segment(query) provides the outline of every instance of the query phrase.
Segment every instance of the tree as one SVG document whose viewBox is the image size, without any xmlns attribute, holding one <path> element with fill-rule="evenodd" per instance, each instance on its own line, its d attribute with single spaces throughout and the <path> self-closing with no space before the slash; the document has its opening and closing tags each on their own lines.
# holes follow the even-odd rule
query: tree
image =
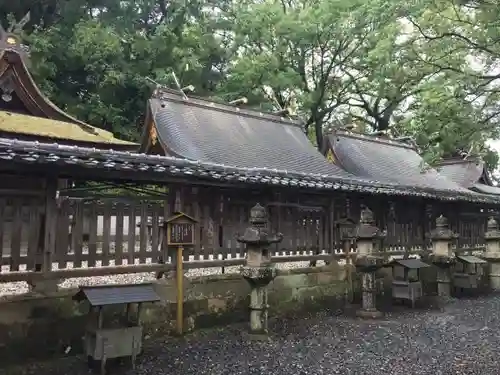
<svg viewBox="0 0 500 375">
<path fill-rule="evenodd" d="M 58 3 L 57 21 L 50 24 L 41 21 L 33 26 L 34 31 L 26 36 L 31 48 L 32 72 L 44 91 L 60 107 L 82 120 L 97 126 L 111 130 L 121 137 L 136 140 L 140 132 L 146 102 L 151 92 L 151 84 L 147 81 L 148 77 L 162 84 L 173 85 L 170 72 L 176 72 L 181 82 L 194 85 L 197 94 L 205 95 L 216 90 L 221 77 L 216 73 L 223 70 L 227 54 L 223 38 L 213 33 L 214 28 L 223 28 L 215 12 L 203 12 L 208 2 L 203 0 L 188 2 L 173 1 L 168 3 L 149 0 L 135 1 L 101 0 L 83 2 L 75 0 Z"/>
<path fill-rule="evenodd" d="M 422 63 L 415 58 L 416 51 L 420 48 L 414 37 L 406 31 L 406 25 L 400 20 L 396 20 L 372 32 L 358 58 L 343 67 L 345 74 L 351 77 L 351 85 L 349 89 L 349 99 L 347 110 L 351 118 L 359 122 L 365 123 L 374 131 L 387 131 L 394 124 L 402 119 L 411 102 L 423 96 L 419 95 L 432 87 L 442 74 L 441 69 Z"/>
<path fill-rule="evenodd" d="M 485 158 L 489 166 L 494 167 L 498 161 L 498 156 L 490 150 L 487 144 L 487 140 L 498 135 L 495 129 L 481 124 L 482 111 L 467 100 L 466 96 L 459 86 L 450 84 L 451 79 L 443 77 L 438 80 L 434 81 L 432 86 L 416 95 L 408 108 L 408 113 L 401 121 L 394 125 L 394 131 L 401 135 L 409 135 L 413 137 L 423 152 L 424 157 L 430 165 L 444 157 L 457 156 L 463 152 L 469 155 L 480 154 Z"/>
<path fill-rule="evenodd" d="M 307 131 L 315 133 L 315 144 L 322 145 L 323 125 L 331 121 L 337 109 L 348 103 L 350 98 L 349 90 L 355 78 L 345 74 L 346 68 L 360 60 L 375 32 L 394 21 L 390 11 L 394 2 L 373 0 L 369 2 L 336 0 L 330 1 L 306 0 L 269 0 L 261 2 L 239 2 L 233 12 L 235 39 L 238 50 L 238 56 L 228 73 L 229 78 L 225 91 L 249 97 L 251 103 L 273 102 L 271 106 L 277 109 L 289 107 L 292 102 L 296 101 Z"/>
<path fill-rule="evenodd" d="M 453 149 L 468 152 L 478 152 L 484 155 L 491 166 L 496 166 L 499 157 L 486 145 L 487 139 L 498 137 L 500 114 L 500 75 L 497 70 L 500 59 L 500 18 L 500 12 L 496 4 L 488 1 L 447 1 L 414 3 L 415 7 L 407 11 L 405 18 L 412 28 L 421 48 L 415 55 L 415 59 L 420 63 L 445 73 L 448 82 L 439 81 L 442 88 L 440 95 L 447 96 L 438 112 L 432 111 L 418 115 L 423 119 L 428 117 L 430 113 L 439 114 L 444 120 L 439 145 L 450 145 L 440 149 L 439 154 L 449 156 Z M 434 106 L 437 98 L 432 99 L 427 95 L 427 108 Z"/>
</svg>

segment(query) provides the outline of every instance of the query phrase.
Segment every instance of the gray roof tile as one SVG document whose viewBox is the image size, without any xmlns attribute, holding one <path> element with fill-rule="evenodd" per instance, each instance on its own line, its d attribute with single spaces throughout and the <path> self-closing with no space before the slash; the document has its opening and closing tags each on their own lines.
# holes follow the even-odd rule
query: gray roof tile
<svg viewBox="0 0 500 375">
<path fill-rule="evenodd" d="M 488 184 L 482 183 L 483 177 L 487 175 L 484 162 L 482 160 L 474 159 L 449 159 L 441 162 L 437 168 L 440 174 L 441 174 L 460 185 L 471 190 L 486 194 L 500 195 L 500 187 L 492 186 Z"/>
<path fill-rule="evenodd" d="M 146 284 L 124 285 L 111 285 L 91 286 L 81 287 L 78 293 L 74 297 L 74 299 L 79 301 L 86 300 L 93 306 L 99 306 L 119 304 L 154 302 L 161 301 L 152 284 Z"/>
<path fill-rule="evenodd" d="M 413 269 L 426 268 L 431 266 L 426 263 L 425 263 L 419 259 L 415 258 L 412 258 L 408 259 L 395 259 L 392 263 L 397 264 L 409 269 Z"/>
<path fill-rule="evenodd" d="M 471 255 L 460 255 L 456 257 L 458 258 L 457 259 L 461 260 L 464 262 L 474 264 L 485 264 L 488 262 L 478 257 Z"/>
<path fill-rule="evenodd" d="M 284 170 L 292 172 L 324 174 L 341 177 L 353 177 L 338 167 L 328 163 L 310 142 L 299 124 L 280 117 L 242 109 L 231 106 L 193 98 L 185 100 L 178 94 L 163 93 L 162 99 L 151 99 L 150 103 L 160 141 L 171 155 L 191 160 L 228 165 L 240 168 L 263 168 Z"/>
<path fill-rule="evenodd" d="M 484 169 L 484 163 L 478 160 L 471 160 L 453 159 L 451 160 L 446 160 L 438 164 L 437 169 L 442 175 L 460 185 L 466 188 L 471 188 L 480 179 Z"/>
<path fill-rule="evenodd" d="M 317 190 L 361 192 L 371 194 L 414 196 L 452 201 L 469 201 L 500 204 L 500 197 L 477 193 L 467 190 L 463 192 L 445 192 L 432 189 L 400 185 L 388 182 L 369 181 L 358 178 L 346 178 L 337 176 L 294 172 L 262 168 L 239 168 L 213 163 L 194 161 L 179 158 L 91 148 L 0 138 L 0 166 L 25 165 L 57 169 L 61 178 L 79 177 L 88 179 L 101 178 L 106 175 L 115 180 L 127 180 L 170 181 L 178 178 L 198 184 L 208 181 L 230 185 L 235 184 L 269 186 Z"/>
<path fill-rule="evenodd" d="M 424 168 L 424 161 L 413 147 L 404 143 L 387 139 L 341 131 L 337 131 L 329 135 L 329 140 L 339 164 L 352 174 L 361 177 L 374 179 L 379 181 L 397 183 L 403 185 L 447 191 L 465 192 L 465 188 L 441 175 L 434 169 L 427 166 Z"/>
<path fill-rule="evenodd" d="M 479 193 L 488 194 L 500 195 L 500 188 L 495 186 L 492 186 L 480 183 L 476 183 L 469 189 L 479 192 Z"/>
</svg>

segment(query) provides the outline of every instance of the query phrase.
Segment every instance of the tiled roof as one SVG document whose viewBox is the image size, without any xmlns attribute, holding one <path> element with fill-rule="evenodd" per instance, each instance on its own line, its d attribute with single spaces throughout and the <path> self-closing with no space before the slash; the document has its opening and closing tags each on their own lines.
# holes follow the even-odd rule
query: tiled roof
<svg viewBox="0 0 500 375">
<path fill-rule="evenodd" d="M 500 187 L 492 186 L 480 182 L 481 178 L 486 174 L 484 161 L 476 158 L 471 159 L 450 159 L 441 161 L 438 167 L 439 173 L 451 180 L 464 187 L 484 194 L 491 194 L 500 195 Z"/>
<path fill-rule="evenodd" d="M 87 178 L 102 178 L 104 174 L 114 171 L 121 171 L 119 179 L 132 180 L 140 173 L 146 173 L 149 181 L 162 181 L 180 177 L 193 183 L 216 182 L 227 184 L 239 184 L 309 189 L 313 190 L 359 192 L 371 194 L 377 194 L 422 197 L 451 201 L 468 201 L 498 204 L 500 199 L 493 196 L 474 193 L 470 191 L 460 192 L 441 192 L 430 189 L 401 186 L 397 184 L 377 182 L 325 174 L 301 173 L 276 169 L 256 168 L 244 168 L 156 155 L 139 154 L 125 151 L 102 150 L 91 148 L 15 140 L 0 138 L 0 164 L 5 163 L 40 165 L 46 165 L 64 172 L 68 178 L 78 169 L 80 177 L 83 169 Z"/>
<path fill-rule="evenodd" d="M 417 152 L 415 148 L 405 143 L 384 138 L 341 131 L 335 131 L 329 135 L 329 141 L 333 148 L 337 162 L 347 171 L 356 176 L 373 179 L 384 182 L 390 182 L 404 185 L 443 191 L 466 192 L 465 188 L 441 175 L 434 169 L 428 166 Z"/>
<path fill-rule="evenodd" d="M 191 160 L 229 165 L 239 168 L 260 168 L 277 169 L 302 173 L 326 174 L 346 178 L 353 177 L 338 167 L 328 163 L 317 149 L 311 144 L 299 123 L 275 115 L 265 114 L 232 106 L 194 98 L 184 99 L 180 94 L 161 91 L 161 99 L 151 99 L 150 103 L 157 130 L 159 140 L 170 155 Z"/>
<path fill-rule="evenodd" d="M 110 145 L 117 147 L 121 145 L 126 146 L 138 146 L 137 144 L 115 138 L 111 132 L 94 127 L 91 131 L 77 124 L 55 120 L 47 118 L 32 116 L 0 110 L 0 132 L 4 132 L 14 134 L 23 134 L 62 140 L 69 140 L 90 143 Z"/>
<path fill-rule="evenodd" d="M 155 302 L 160 301 L 160 298 L 154 289 L 154 286 L 150 283 L 144 283 L 146 284 L 124 285 L 110 285 L 88 286 L 82 286 L 77 294 L 73 298 L 78 301 L 88 300 L 91 306 L 99 306 L 134 303 Z"/>
<path fill-rule="evenodd" d="M 469 188 L 479 181 L 483 173 L 484 168 L 484 164 L 481 160 L 473 159 L 448 159 L 440 162 L 437 167 L 439 173 L 445 176 L 449 179 L 464 187 Z"/>
<path fill-rule="evenodd" d="M 495 186 L 492 186 L 481 183 L 475 183 L 470 189 L 478 192 L 484 194 L 493 194 L 500 195 L 500 188 Z"/>
<path fill-rule="evenodd" d="M 394 259 L 392 263 L 400 265 L 406 268 L 413 269 L 427 268 L 431 266 L 426 263 L 425 263 L 419 259 L 413 258 L 415 259 L 412 258 L 408 259 Z"/>
</svg>

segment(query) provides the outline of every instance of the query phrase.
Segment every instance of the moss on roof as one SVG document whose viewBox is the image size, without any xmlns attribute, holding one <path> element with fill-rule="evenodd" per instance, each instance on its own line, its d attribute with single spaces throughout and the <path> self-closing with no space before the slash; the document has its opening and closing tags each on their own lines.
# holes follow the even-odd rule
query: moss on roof
<svg viewBox="0 0 500 375">
<path fill-rule="evenodd" d="M 0 131 L 21 134 L 76 141 L 106 144 L 129 145 L 134 145 L 135 143 L 115 138 L 111 132 L 94 127 L 96 134 L 93 134 L 83 129 L 77 124 L 21 114 L 5 111 L 0 111 Z"/>
</svg>

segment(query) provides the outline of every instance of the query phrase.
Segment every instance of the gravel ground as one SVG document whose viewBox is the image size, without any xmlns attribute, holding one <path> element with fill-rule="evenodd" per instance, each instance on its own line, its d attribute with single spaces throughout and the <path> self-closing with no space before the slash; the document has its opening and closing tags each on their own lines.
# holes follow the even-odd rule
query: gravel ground
<svg viewBox="0 0 500 375">
<path fill-rule="evenodd" d="M 134 375 L 192 374 L 203 375 L 271 374 L 276 375 L 350 374 L 385 375 L 432 375 L 465 374 L 500 375 L 498 348 L 500 344 L 500 296 L 490 296 L 478 299 L 452 300 L 442 309 L 413 311 L 405 309 L 390 313 L 381 321 L 364 321 L 329 312 L 302 319 L 274 321 L 271 325 L 273 336 L 272 342 L 246 342 L 242 337 L 243 326 L 234 326 L 223 330 L 198 333 L 179 339 L 170 338 L 149 343 L 143 357 L 139 359 L 137 368 L 133 370 L 127 366 L 110 369 L 109 374 Z M 8 371 L 3 373 L 10 375 L 18 374 L 57 375 L 69 374 L 76 375 L 89 374 L 82 358 L 69 358 L 26 368 L 21 372 Z"/>
</svg>

